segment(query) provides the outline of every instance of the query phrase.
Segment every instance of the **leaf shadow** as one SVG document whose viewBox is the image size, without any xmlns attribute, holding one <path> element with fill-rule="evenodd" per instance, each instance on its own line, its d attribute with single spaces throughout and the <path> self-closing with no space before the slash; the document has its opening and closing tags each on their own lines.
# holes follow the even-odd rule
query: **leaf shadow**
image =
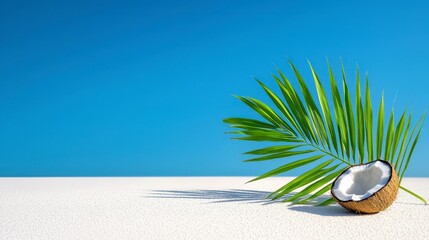
<svg viewBox="0 0 429 240">
<path fill-rule="evenodd" d="M 239 189 L 217 190 L 207 190 L 201 189 L 199 190 L 152 190 L 148 195 L 143 197 L 149 198 L 170 199 L 195 199 L 210 200 L 209 203 L 227 203 L 232 202 L 267 205 L 274 204 L 281 204 L 283 199 L 287 198 L 294 195 L 294 193 L 288 194 L 281 199 L 274 201 L 266 197 L 272 192 L 253 190 Z M 322 216 L 356 216 L 338 205 L 331 205 L 322 207 L 311 205 L 290 205 L 286 205 L 290 210 Z M 328 196 L 323 196 L 313 200 L 310 204 L 320 202 L 326 200 Z M 288 204 L 287 202 L 282 204 Z"/>
<path fill-rule="evenodd" d="M 281 201 L 272 201 L 271 199 L 267 199 L 267 196 L 272 192 L 254 190 L 236 189 L 229 189 L 227 190 L 189 190 L 185 191 L 177 190 L 155 190 L 151 191 L 149 195 L 144 197 L 151 198 L 163 198 L 186 199 L 199 199 L 212 200 L 208 203 L 224 203 L 231 202 L 254 203 L 259 203 L 264 205 L 269 204 L 275 203 Z"/>
</svg>

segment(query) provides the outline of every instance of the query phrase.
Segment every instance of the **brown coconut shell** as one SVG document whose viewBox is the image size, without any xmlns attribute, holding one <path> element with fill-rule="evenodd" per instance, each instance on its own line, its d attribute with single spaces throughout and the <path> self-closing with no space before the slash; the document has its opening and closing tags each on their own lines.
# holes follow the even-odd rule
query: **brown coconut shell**
<svg viewBox="0 0 429 240">
<path fill-rule="evenodd" d="M 395 200 L 398 192 L 399 187 L 399 183 L 397 174 L 393 166 L 389 162 L 382 160 L 376 160 L 386 163 L 390 166 L 391 171 L 391 175 L 386 185 L 369 197 L 365 199 L 358 201 L 348 200 L 350 201 L 342 201 L 337 198 L 333 192 L 333 187 L 337 180 L 342 175 L 350 168 L 361 165 L 366 165 L 370 163 L 355 165 L 351 166 L 343 171 L 334 181 L 331 188 L 331 194 L 338 204 L 339 204 L 345 208 L 357 213 L 366 213 L 370 214 L 373 213 L 377 213 L 384 210 L 390 206 Z"/>
</svg>

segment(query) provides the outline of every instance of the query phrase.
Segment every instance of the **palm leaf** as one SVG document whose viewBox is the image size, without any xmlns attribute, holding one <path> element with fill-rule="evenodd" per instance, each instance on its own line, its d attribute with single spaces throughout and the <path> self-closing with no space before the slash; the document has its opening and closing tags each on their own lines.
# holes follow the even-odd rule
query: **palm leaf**
<svg viewBox="0 0 429 240">
<path fill-rule="evenodd" d="M 300 167 L 315 161 L 325 156 L 323 155 L 316 155 L 307 158 L 301 159 L 297 161 L 294 161 L 290 163 L 283 165 L 260 176 L 249 181 L 250 182 L 273 176 L 289 171 L 298 167 Z"/>
<path fill-rule="evenodd" d="M 310 69 L 311 69 L 315 84 L 318 95 L 319 103 L 321 107 L 323 113 L 324 121 L 326 124 L 329 130 L 329 139 L 327 139 L 327 143 L 330 150 L 330 141 L 332 141 L 332 147 L 333 145 L 335 151 L 338 152 L 338 145 L 336 137 L 336 134 L 331 115 L 331 112 L 326 94 L 322 85 L 315 71 L 311 65 L 310 63 Z"/>
<path fill-rule="evenodd" d="M 317 205 L 320 206 L 324 206 L 329 205 L 335 203 L 335 200 L 332 198 L 330 198 L 325 201 Z"/>
<path fill-rule="evenodd" d="M 380 102 L 378 115 L 377 128 L 376 147 L 376 156 L 379 160 L 382 156 L 382 147 L 383 143 L 384 125 L 384 95 L 383 93 Z"/>
<path fill-rule="evenodd" d="M 325 176 L 313 183 L 309 185 L 304 189 L 298 193 L 291 197 L 283 201 L 291 202 L 297 200 L 297 199 L 307 195 L 323 186 L 324 185 L 337 177 L 338 175 L 339 174 L 344 171 L 345 167 L 344 167 L 339 170 L 335 172 L 329 174 Z"/>
<path fill-rule="evenodd" d="M 357 141 L 359 156 L 359 162 L 362 164 L 364 161 L 365 154 L 364 150 L 365 142 L 365 134 L 364 115 L 361 97 L 360 75 L 358 70 L 358 68 L 356 71 L 356 94 L 355 98 L 356 110 L 357 134 Z"/>
<path fill-rule="evenodd" d="M 351 97 L 349 92 L 345 73 L 344 67 L 342 64 L 343 91 L 345 108 L 344 108 L 346 113 L 347 119 L 347 124 L 349 132 L 349 136 L 351 148 L 351 155 L 353 159 L 353 163 L 355 163 L 356 158 L 355 154 L 357 149 L 356 142 L 356 125 L 354 117 L 352 101 L 351 102 Z"/>
<path fill-rule="evenodd" d="M 314 90 L 309 86 L 293 63 L 288 61 L 297 80 L 298 88 L 293 88 L 294 85 L 279 68 L 273 78 L 277 85 L 280 95 L 259 80 L 257 81 L 272 103 L 267 104 L 255 98 L 240 96 L 235 96 L 258 114 L 257 119 L 235 117 L 223 120 L 234 130 L 227 133 L 238 135 L 232 139 L 271 142 L 279 144 L 246 152 L 245 155 L 254 155 L 245 162 L 257 162 L 278 159 L 285 159 L 286 163 L 249 181 L 251 182 L 286 173 L 291 170 L 312 164 L 311 168 L 269 195 L 274 200 L 286 197 L 283 201 L 298 203 L 308 203 L 329 191 L 331 183 L 346 167 L 357 163 L 363 163 L 372 161 L 376 158 L 383 158 L 392 163 L 401 181 L 407 169 L 415 148 L 420 137 L 425 115 L 412 127 L 411 114 L 404 110 L 395 126 L 394 108 L 389 114 L 388 123 L 385 118 L 384 94 L 380 99 L 378 109 L 373 109 L 368 77 L 366 76 L 364 90 L 362 94 L 359 70 L 356 67 L 356 81 L 354 95 L 349 89 L 344 68 L 342 64 L 342 92 L 340 92 L 332 69 L 328 62 L 329 88 L 324 87 L 315 69 L 309 61 L 309 67 L 314 81 Z M 401 185 L 401 189 L 425 202 L 422 197 Z M 330 198 L 318 204 L 323 206 L 333 203 L 334 199 Z M 332 99 L 328 98 L 326 89 L 330 90 Z"/>
<path fill-rule="evenodd" d="M 321 196 L 330 190 L 331 188 L 332 183 L 330 182 L 316 192 L 312 194 L 312 195 L 298 201 L 292 202 L 295 204 L 305 204 L 309 203 L 312 200 L 316 198 Z"/>
</svg>

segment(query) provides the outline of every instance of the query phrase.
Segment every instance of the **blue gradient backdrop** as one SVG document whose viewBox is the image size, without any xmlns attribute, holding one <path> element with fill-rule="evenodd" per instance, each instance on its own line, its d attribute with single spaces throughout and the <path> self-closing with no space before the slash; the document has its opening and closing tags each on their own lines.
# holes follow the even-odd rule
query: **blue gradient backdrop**
<svg viewBox="0 0 429 240">
<path fill-rule="evenodd" d="M 357 62 L 362 72 L 368 71 L 373 94 L 377 98 L 385 90 L 386 106 L 394 106 L 400 110 L 407 106 L 417 115 L 426 110 L 429 104 L 429 78 L 427 73 L 429 65 L 429 7 L 426 1 L 224 1 L 210 1 L 2 1 L 0 9 L 0 176 L 104 176 L 137 175 L 146 176 L 161 175 L 257 175 L 282 162 L 253 164 L 241 162 L 244 158 L 240 153 L 258 145 L 229 140 L 222 118 L 232 116 L 254 116 L 248 109 L 230 95 L 235 94 L 248 95 L 266 99 L 251 76 L 257 76 L 273 87 L 270 76 L 277 65 L 290 75 L 286 62 L 286 57 L 292 58 L 305 77 L 309 77 L 306 59 L 311 60 L 326 84 L 327 78 L 325 57 L 329 58 L 337 73 L 341 56 L 351 76 Z M 407 176 L 429 176 L 429 131 L 426 126 Z"/>
</svg>

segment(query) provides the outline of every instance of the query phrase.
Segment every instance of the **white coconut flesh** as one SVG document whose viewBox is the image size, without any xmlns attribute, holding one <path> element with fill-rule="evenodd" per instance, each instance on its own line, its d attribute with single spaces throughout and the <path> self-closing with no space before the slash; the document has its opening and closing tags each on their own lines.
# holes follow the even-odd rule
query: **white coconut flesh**
<svg viewBox="0 0 429 240">
<path fill-rule="evenodd" d="M 388 184 L 391 177 L 391 167 L 386 163 L 382 161 L 375 161 L 365 165 L 360 165 L 352 167 L 345 171 L 335 182 L 333 187 L 332 192 L 338 200 L 343 201 L 360 201 L 368 198 Z"/>
</svg>

